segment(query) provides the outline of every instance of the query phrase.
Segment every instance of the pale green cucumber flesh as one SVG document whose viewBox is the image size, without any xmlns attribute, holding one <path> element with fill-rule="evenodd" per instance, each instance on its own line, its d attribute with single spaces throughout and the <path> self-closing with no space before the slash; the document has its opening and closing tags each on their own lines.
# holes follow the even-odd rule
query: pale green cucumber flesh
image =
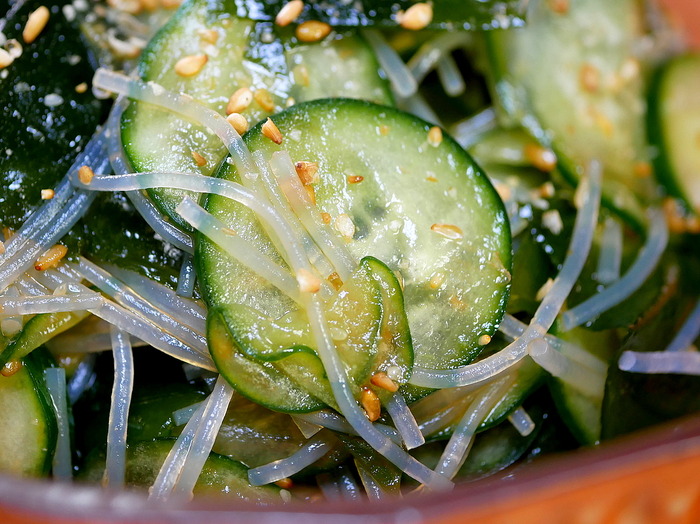
<svg viewBox="0 0 700 524">
<path fill-rule="evenodd" d="M 141 57 L 139 70 L 142 80 L 155 82 L 173 91 L 186 93 L 205 105 L 224 115 L 229 98 L 238 88 L 249 87 L 253 92 L 266 90 L 274 107 L 270 109 L 256 99 L 242 112 L 251 125 L 294 102 L 322 96 L 344 96 L 361 97 L 383 103 L 392 102 L 387 82 L 379 76 L 379 66 L 369 46 L 357 36 L 339 37 L 315 44 L 295 45 L 291 30 L 276 28 L 270 24 L 258 23 L 237 17 L 235 3 L 225 0 L 192 0 L 185 3 L 149 43 Z M 122 118 L 122 137 L 125 150 L 134 170 L 212 174 L 226 154 L 226 150 L 216 136 L 200 126 L 142 103 L 132 102 Z M 165 188 L 149 190 L 149 194 L 160 208 L 182 227 L 187 226 L 173 210 L 188 192 Z M 208 61 L 196 75 L 184 77 L 175 73 L 175 65 L 180 59 L 193 55 L 206 55 Z M 215 31 L 218 36 L 216 43 L 208 42 L 205 31 Z M 194 151 L 206 160 L 206 164 L 199 166 L 192 155 Z"/>
<path fill-rule="evenodd" d="M 306 160 L 318 163 L 320 180 L 315 186 L 318 209 L 335 217 L 345 212 L 354 222 L 357 231 L 347 246 L 356 259 L 372 255 L 400 273 L 404 282 L 404 298 L 417 364 L 425 367 L 450 368 L 470 361 L 479 353 L 478 337 L 495 332 L 507 300 L 510 264 L 510 234 L 502 203 L 482 172 L 456 143 L 446 136 L 437 147 L 427 143 L 429 124 L 397 110 L 355 100 L 339 99 L 303 103 L 275 116 L 274 120 L 287 139 L 278 147 L 262 135 L 258 126 L 244 137 L 251 150 L 261 150 L 268 154 L 286 148 L 294 161 Z M 211 308 L 239 304 L 258 310 L 263 316 L 278 319 L 299 308 L 290 300 L 204 238 L 199 239 L 198 264 L 204 296 Z M 267 255 L 282 263 L 254 215 L 243 206 L 213 195 L 206 200 L 208 210 Z M 441 223 L 460 228 L 463 237 L 452 240 L 439 233 Z M 224 163 L 219 175 L 237 181 L 236 172 Z M 363 177 L 363 182 L 352 184 L 346 179 L 350 174 Z"/>
</svg>

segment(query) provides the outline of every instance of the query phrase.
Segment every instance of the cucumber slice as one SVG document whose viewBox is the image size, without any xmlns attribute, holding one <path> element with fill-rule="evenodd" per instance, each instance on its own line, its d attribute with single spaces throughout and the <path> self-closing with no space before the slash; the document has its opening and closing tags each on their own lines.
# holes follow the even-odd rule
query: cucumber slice
<svg viewBox="0 0 700 524">
<path fill-rule="evenodd" d="M 261 103 L 256 99 L 241 113 L 253 124 L 288 105 L 291 96 L 298 101 L 320 96 L 341 96 L 364 97 L 384 104 L 392 101 L 386 81 L 379 76 L 376 59 L 367 44 L 358 37 L 348 36 L 316 44 L 296 46 L 291 31 L 282 28 L 276 36 L 274 26 L 236 17 L 236 4 L 222 0 L 192 0 L 185 3 L 149 43 L 142 55 L 139 67 L 141 77 L 146 81 L 153 81 L 175 92 L 185 92 L 206 105 L 224 114 L 230 96 L 240 88 L 246 87 L 268 99 Z M 219 139 L 202 128 L 170 114 L 139 103 L 132 103 L 124 114 L 122 122 L 122 135 L 125 151 L 136 171 L 190 172 L 211 175 L 227 153 Z M 157 189 L 148 192 L 156 203 L 181 226 L 189 228 L 173 210 L 187 192 L 170 189 Z M 174 65 L 185 56 L 204 55 L 208 60 L 197 75 L 187 77 L 177 75 Z M 207 161 L 200 167 L 192 156 L 194 151 Z M 350 60 L 344 60 L 340 69 L 339 54 L 354 57 Z M 215 44 L 211 42 L 214 32 L 217 36 Z"/>
<path fill-rule="evenodd" d="M 251 486 L 248 481 L 248 468 L 240 463 L 212 452 L 205 463 L 194 489 L 194 495 L 202 495 L 219 493 L 245 501 L 266 504 L 281 501 L 280 488 L 274 485 Z M 164 439 L 137 443 L 129 446 L 126 458 L 126 472 L 125 481 L 127 485 L 146 488 L 152 485 L 175 440 Z M 105 461 L 104 450 L 90 455 L 81 474 L 81 479 L 95 483 L 101 482 Z"/>
<path fill-rule="evenodd" d="M 665 185 L 669 193 L 682 199 L 692 212 L 700 215 L 700 155 L 696 139 L 700 134 L 700 102 L 693 88 L 700 80 L 700 54 L 689 54 L 675 58 L 666 64 L 658 73 L 650 94 L 649 113 L 650 117 L 649 130 L 651 142 L 659 148 L 659 153 L 655 160 L 655 172 L 661 183 Z"/>
<path fill-rule="evenodd" d="M 635 45 L 645 33 L 642 5 L 638 0 L 581 0 L 569 3 L 565 12 L 553 9 L 551 1 L 539 0 L 529 3 L 526 27 L 503 32 L 487 33 L 487 40 L 493 60 L 494 89 L 503 111 L 512 121 L 520 123 L 547 146 L 551 146 L 558 154 L 560 170 L 575 184 L 581 169 L 593 159 L 601 161 L 605 169 L 604 202 L 639 230 L 645 222 L 643 209 L 636 197 L 648 200 L 653 190 L 650 181 L 637 175 L 649 162 L 645 137 L 645 109 L 644 82 L 639 70 L 640 64 L 634 53 Z"/>
<path fill-rule="evenodd" d="M 436 148 L 427 142 L 430 125 L 401 111 L 356 100 L 336 99 L 314 101 L 297 105 L 275 116 L 275 122 L 287 140 L 279 147 L 263 136 L 259 125 L 244 137 L 249 147 L 269 154 L 287 148 L 293 159 L 318 162 L 319 182 L 314 186 L 318 208 L 334 217 L 347 213 L 357 229 L 347 247 L 357 259 L 369 255 L 378 258 L 403 276 L 405 306 L 413 341 L 416 364 L 430 368 L 452 368 L 471 361 L 479 352 L 478 338 L 484 334 L 492 335 L 502 316 L 507 297 L 511 259 L 509 227 L 502 202 L 486 177 L 460 146 L 447 136 Z M 199 238 L 198 265 L 204 297 L 212 309 L 237 303 L 258 309 L 261 314 L 278 319 L 297 309 L 297 305 L 228 257 L 205 238 Z M 244 207 L 213 194 L 207 201 L 208 210 L 263 252 L 282 262 L 253 215 Z M 463 238 L 449 239 L 435 231 L 437 224 L 457 225 L 463 233 Z M 238 177 L 233 168 L 225 163 L 218 176 L 235 181 Z M 348 174 L 363 177 L 361 183 L 349 183 Z"/>
<path fill-rule="evenodd" d="M 26 356 L 32 351 L 45 343 L 53 337 L 71 328 L 87 317 L 90 313 L 80 311 L 78 312 L 63 312 L 40 314 L 33 317 L 26 323 L 21 332 L 0 354 L 0 366 L 4 366 L 8 362 L 12 360 L 17 360 Z"/>
<path fill-rule="evenodd" d="M 0 425 L 0 471 L 20 476 L 37 476 L 46 475 L 50 470 L 57 437 L 57 423 L 52 403 L 44 381 L 43 371 L 51 360 L 44 351 L 36 351 L 20 360 L 21 368 L 11 376 L 0 376 L 0 405 L 3 415 Z"/>
</svg>

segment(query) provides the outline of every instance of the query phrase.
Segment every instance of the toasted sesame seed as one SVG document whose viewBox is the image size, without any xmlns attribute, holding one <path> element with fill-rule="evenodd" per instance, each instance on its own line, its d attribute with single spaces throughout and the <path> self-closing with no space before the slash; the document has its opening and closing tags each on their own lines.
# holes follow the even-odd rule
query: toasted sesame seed
<svg viewBox="0 0 700 524">
<path fill-rule="evenodd" d="M 452 240 L 458 240 L 464 237 L 463 231 L 458 226 L 450 224 L 444 224 L 436 223 L 431 226 L 431 230 L 436 233 L 445 237 Z"/>
<path fill-rule="evenodd" d="M 369 388 L 367 387 L 362 389 L 360 397 L 360 402 L 365 412 L 368 419 L 372 422 L 378 420 L 381 414 L 381 403 L 379 398 L 376 393 Z"/>
<path fill-rule="evenodd" d="M 310 86 L 310 79 L 308 69 L 304 64 L 297 64 L 293 69 L 294 83 L 306 87 Z"/>
<path fill-rule="evenodd" d="M 282 134 L 274 122 L 269 118 L 268 118 L 262 126 L 262 132 L 264 136 L 271 140 L 278 145 L 282 143 L 283 139 L 283 135 Z"/>
<path fill-rule="evenodd" d="M 434 126 L 429 129 L 428 134 L 428 142 L 431 146 L 436 147 L 440 145 L 443 139 L 443 134 L 441 128 L 436 126 Z"/>
<path fill-rule="evenodd" d="M 569 9 L 569 0 L 549 0 L 549 6 L 552 11 L 558 14 L 564 14 L 568 13 Z"/>
<path fill-rule="evenodd" d="M 307 43 L 317 42 L 329 35 L 332 29 L 330 25 L 324 22 L 313 20 L 309 20 L 297 26 L 295 33 L 298 40 Z"/>
<path fill-rule="evenodd" d="M 314 185 L 308 185 L 303 187 L 306 191 L 312 204 L 316 205 L 316 199 L 315 190 L 313 186 Z"/>
<path fill-rule="evenodd" d="M 352 220 L 349 215 L 343 213 L 338 215 L 335 219 L 334 224 L 335 228 L 341 235 L 347 239 L 352 239 L 355 233 L 355 226 Z"/>
<path fill-rule="evenodd" d="M 242 114 L 234 112 L 228 115 L 226 119 L 239 135 L 243 135 L 249 129 L 249 124 L 246 118 Z"/>
<path fill-rule="evenodd" d="M 449 305 L 455 310 L 458 311 L 462 311 L 466 309 L 467 305 L 456 295 L 451 295 L 448 300 Z"/>
<path fill-rule="evenodd" d="M 216 44 L 219 37 L 219 33 L 214 29 L 201 29 L 197 31 L 197 33 L 201 40 L 209 44 Z"/>
<path fill-rule="evenodd" d="M 579 81 L 582 88 L 589 93 L 593 93 L 597 91 L 600 85 L 600 70 L 591 64 L 586 63 L 581 66 L 579 73 Z"/>
<path fill-rule="evenodd" d="M 364 177 L 359 175 L 348 175 L 347 178 L 347 182 L 350 184 L 356 184 L 362 182 L 364 179 Z"/>
<path fill-rule="evenodd" d="M 150 12 L 154 11 L 158 8 L 160 3 L 159 0 L 139 0 L 141 5 L 143 9 Z"/>
<path fill-rule="evenodd" d="M 293 484 L 293 483 L 292 479 L 287 477 L 279 480 L 274 483 L 274 484 L 283 489 L 288 489 L 292 488 Z"/>
<path fill-rule="evenodd" d="M 301 292 L 310 293 L 315 293 L 319 291 L 321 287 L 321 279 L 309 271 L 303 268 L 302 268 L 297 271 L 296 278 Z"/>
<path fill-rule="evenodd" d="M 295 170 L 299 178 L 303 185 L 307 185 L 315 183 L 318 181 L 317 173 L 318 171 L 318 164 L 314 162 L 304 161 L 300 161 L 295 163 Z"/>
<path fill-rule="evenodd" d="M 78 170 L 78 177 L 80 182 L 85 185 L 89 185 L 94 177 L 94 173 L 92 169 L 86 165 L 82 165 Z"/>
<path fill-rule="evenodd" d="M 54 198 L 55 194 L 55 193 L 53 189 L 42 189 L 41 192 L 41 199 L 44 200 L 50 200 Z"/>
<path fill-rule="evenodd" d="M 429 282 L 429 287 L 433 289 L 438 289 L 443 283 L 445 279 L 445 275 L 442 273 L 435 273 L 431 278 Z"/>
<path fill-rule="evenodd" d="M 220 231 L 226 235 L 231 236 L 235 236 L 237 235 L 236 231 L 230 228 L 226 227 L 225 227 Z"/>
<path fill-rule="evenodd" d="M 5 252 L 5 247 L 4 242 L 0 241 L 0 254 L 4 254 Z"/>
<path fill-rule="evenodd" d="M 197 75 L 208 61 L 208 56 L 204 54 L 197 55 L 189 55 L 182 58 L 176 62 L 174 69 L 176 74 L 183 77 L 189 77 Z"/>
<path fill-rule="evenodd" d="M 182 1 L 183 0 L 161 0 L 161 4 L 164 8 L 169 9 L 173 9 L 177 8 L 181 5 Z"/>
<path fill-rule="evenodd" d="M 0 48 L 0 69 L 2 69 L 8 67 L 14 60 L 10 53 L 4 49 Z"/>
<path fill-rule="evenodd" d="M 397 19 L 399 23 L 404 29 L 413 30 L 420 30 L 425 28 L 431 23 L 433 16 L 433 9 L 432 4 L 423 2 L 412 5 L 404 12 L 399 12 Z"/>
<path fill-rule="evenodd" d="M 379 372 L 371 376 L 370 382 L 376 386 L 391 392 L 396 392 L 399 388 L 397 384 L 384 372 Z"/>
<path fill-rule="evenodd" d="M 330 224 L 332 220 L 332 218 L 330 214 L 326 212 L 322 212 L 321 214 L 321 218 L 324 224 Z"/>
<path fill-rule="evenodd" d="M 533 143 L 528 143 L 524 148 L 523 152 L 527 160 L 536 168 L 544 172 L 551 172 L 556 167 L 557 161 L 556 155 L 552 150 Z"/>
<path fill-rule="evenodd" d="M 196 151 L 192 151 L 191 154 L 195 162 L 198 167 L 202 167 L 206 165 L 207 164 L 207 160 L 200 153 Z"/>
<path fill-rule="evenodd" d="M 42 255 L 38 258 L 33 268 L 38 271 L 42 271 L 56 266 L 64 258 L 68 251 L 67 247 L 60 244 L 56 244 L 50 248 Z"/>
<path fill-rule="evenodd" d="M 9 377 L 17 373 L 22 367 L 22 363 L 18 359 L 14 361 L 10 361 L 5 364 L 0 370 L 0 374 L 5 377 Z"/>
<path fill-rule="evenodd" d="M 83 82 L 75 86 L 75 92 L 81 94 L 87 92 L 88 86 L 86 82 Z"/>
<path fill-rule="evenodd" d="M 259 89 L 254 92 L 254 99 L 263 110 L 267 112 L 273 112 L 275 109 L 275 104 L 273 99 L 270 93 L 267 89 Z"/>
<path fill-rule="evenodd" d="M 286 3 L 278 13 L 275 19 L 275 23 L 280 27 L 284 27 L 295 21 L 301 14 L 305 5 L 302 0 L 291 0 L 290 2 Z"/>
<path fill-rule="evenodd" d="M 50 17 L 50 12 L 46 6 L 41 6 L 30 14 L 23 30 L 22 35 L 25 43 L 32 43 L 40 34 L 44 29 Z"/>
<path fill-rule="evenodd" d="M 650 163 L 644 161 L 635 163 L 634 168 L 634 173 L 636 177 L 641 178 L 646 178 L 652 175 L 652 167 Z"/>
<path fill-rule="evenodd" d="M 483 334 L 485 335 L 480 336 L 478 340 L 478 344 L 482 346 L 484 346 L 490 343 L 491 341 L 491 336 L 487 334 Z"/>
<path fill-rule="evenodd" d="M 327 279 L 333 286 L 336 291 L 341 290 L 339 289 L 343 286 L 343 282 L 341 278 L 337 272 L 334 272 L 329 275 Z"/>
<path fill-rule="evenodd" d="M 433 175 L 428 175 L 425 180 L 429 182 L 438 182 L 438 178 Z"/>
<path fill-rule="evenodd" d="M 9 240 L 15 234 L 13 230 L 7 227 L 3 227 L 2 230 L 3 236 L 5 241 Z"/>
<path fill-rule="evenodd" d="M 391 129 L 390 126 L 386 125 L 380 125 L 378 129 L 380 135 L 383 136 L 387 136 L 390 132 Z"/>
<path fill-rule="evenodd" d="M 230 97 L 226 109 L 226 114 L 240 113 L 246 109 L 249 106 L 253 99 L 253 92 L 247 87 L 242 87 L 235 91 Z"/>
</svg>

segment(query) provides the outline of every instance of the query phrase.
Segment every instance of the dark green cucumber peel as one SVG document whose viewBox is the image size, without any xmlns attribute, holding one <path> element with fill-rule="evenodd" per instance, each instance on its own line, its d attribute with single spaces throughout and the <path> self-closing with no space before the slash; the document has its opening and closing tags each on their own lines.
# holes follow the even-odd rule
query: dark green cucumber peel
<svg viewBox="0 0 700 524">
<path fill-rule="evenodd" d="M 230 96 L 239 88 L 248 87 L 253 91 L 266 90 L 274 107 L 272 111 L 255 100 L 242 112 L 251 125 L 284 108 L 291 102 L 330 96 L 362 97 L 382 103 L 393 103 L 386 80 L 379 76 L 379 66 L 370 48 L 360 37 L 349 34 L 315 44 L 298 45 L 289 28 L 280 28 L 268 23 L 256 23 L 236 16 L 236 4 L 230 0 L 190 0 L 184 4 L 149 43 L 140 60 L 139 72 L 142 79 L 155 82 L 175 92 L 185 92 L 212 109 L 224 114 Z M 191 172 L 209 175 L 216 171 L 227 152 L 219 139 L 199 126 L 185 121 L 172 114 L 135 102 L 125 111 L 122 122 L 122 137 L 126 153 L 136 171 Z M 188 192 L 171 189 L 153 189 L 148 192 L 157 205 L 181 227 L 189 227 L 173 209 Z M 207 62 L 198 74 L 190 77 L 176 75 L 174 68 L 177 61 L 185 56 L 207 54 Z M 197 31 L 214 30 L 218 35 L 217 43 L 212 44 L 200 38 Z M 206 160 L 205 166 L 198 166 L 193 157 L 195 151 Z"/>
<path fill-rule="evenodd" d="M 654 75 L 649 96 L 649 120 L 647 128 L 650 142 L 659 149 L 654 159 L 655 173 L 670 195 L 682 199 L 688 210 L 696 214 L 700 213 L 700 173 L 697 140 L 700 130 L 697 123 L 700 115 L 700 104 L 697 100 L 697 93 L 694 88 L 700 80 L 700 57 L 697 53 L 679 56 L 666 63 Z"/>
<path fill-rule="evenodd" d="M 417 364 L 427 367 L 450 368 L 470 361 L 479 353 L 478 337 L 493 333 L 506 304 L 511 260 L 509 228 L 501 200 L 482 172 L 460 146 L 446 136 L 437 148 L 427 143 L 429 124 L 397 110 L 356 100 L 334 99 L 302 103 L 275 116 L 275 122 L 287 138 L 280 148 L 263 136 L 258 125 L 244 137 L 250 148 L 270 154 L 276 150 L 287 149 L 294 159 L 318 162 L 320 181 L 315 187 L 318 208 L 334 217 L 347 212 L 357 229 L 348 247 L 355 257 L 374 256 L 402 274 L 405 283 L 404 298 Z M 288 298 L 231 259 L 205 238 L 199 238 L 197 262 L 205 299 L 213 309 L 236 303 L 258 309 L 263 316 L 279 319 L 298 308 Z M 264 253 L 281 262 L 253 214 L 242 206 L 212 195 L 207 200 L 207 209 Z M 449 239 L 430 229 L 433 224 L 455 224 L 464 231 L 464 239 Z M 237 174 L 225 163 L 218 175 L 237 181 Z M 444 283 L 434 290 L 429 284 L 436 274 L 444 276 Z M 349 174 L 365 177 L 360 184 L 349 184 L 346 179 Z M 390 131 L 386 137 L 380 132 L 387 127 Z"/>
<path fill-rule="evenodd" d="M 0 376 L 0 405 L 4 414 L 0 426 L 0 472 L 23 476 L 42 476 L 48 474 L 50 470 L 58 432 L 57 423 L 52 401 L 45 383 L 44 370 L 54 365 L 53 360 L 44 349 L 34 352 L 20 360 L 21 368 L 10 377 Z"/>
<path fill-rule="evenodd" d="M 432 4 L 433 15 L 428 28 L 433 29 L 442 29 L 451 30 L 462 29 L 485 30 L 519 25 L 523 23 L 522 3 L 516 0 L 442 0 Z M 361 0 L 352 2 L 334 0 L 321 2 L 307 2 L 301 15 L 296 21 L 320 20 L 335 26 L 358 27 L 398 27 L 397 12 L 406 10 L 418 2 L 414 0 L 397 0 L 389 2 L 382 0 Z M 240 15 L 256 20 L 272 20 L 289 0 L 234 0 L 237 5 Z"/>
<path fill-rule="evenodd" d="M 3 211 L 3 225 L 15 229 L 21 225 L 35 208 L 41 204 L 41 189 L 54 188 L 73 162 L 76 154 L 81 151 L 104 117 L 104 103 L 95 99 L 91 92 L 77 93 L 75 87 L 84 82 L 89 84 L 93 74 L 88 55 L 77 28 L 65 18 L 61 11 L 62 1 L 51 1 L 42 3 L 52 11 L 48 23 L 37 39 L 30 44 L 24 42 L 21 34 L 29 13 L 40 4 L 27 2 L 8 20 L 3 32 L 7 39 L 17 39 L 23 48 L 22 53 L 9 67 L 3 69 L 2 88 L 0 92 L 0 120 L 3 132 L 0 136 L 0 177 L 0 201 Z M 8 14 L 13 3 L 3 0 L 0 4 L 0 12 Z"/>
<path fill-rule="evenodd" d="M 503 113 L 511 123 L 520 123 L 545 145 L 554 149 L 559 159 L 559 168 L 572 184 L 576 184 L 581 172 L 595 158 L 602 163 L 605 173 L 603 203 L 642 233 L 646 223 L 643 206 L 653 195 L 651 182 L 634 174 L 649 160 L 645 131 L 645 106 L 644 85 L 638 62 L 633 53 L 633 46 L 643 34 L 644 24 L 640 2 L 633 0 L 610 2 L 603 0 L 583 0 L 569 5 L 565 13 L 555 12 L 547 1 L 531 1 L 528 13 L 528 24 L 526 28 L 487 34 L 487 42 L 491 55 L 497 57 L 492 70 L 492 86 Z"/>
</svg>

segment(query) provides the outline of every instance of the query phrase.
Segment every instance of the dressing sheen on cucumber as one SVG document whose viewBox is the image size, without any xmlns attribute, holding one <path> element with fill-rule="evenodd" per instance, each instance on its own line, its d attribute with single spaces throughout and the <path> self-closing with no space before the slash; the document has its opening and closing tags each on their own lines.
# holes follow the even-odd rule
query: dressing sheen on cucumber
<svg viewBox="0 0 700 524">
<path fill-rule="evenodd" d="M 465 151 L 446 135 L 438 145 L 428 141 L 429 124 L 398 110 L 352 99 L 328 99 L 299 104 L 273 117 L 285 140 L 278 146 L 264 136 L 259 125 L 243 137 L 249 147 L 267 156 L 286 149 L 294 162 L 307 161 L 318 164 L 318 181 L 314 185 L 316 207 L 327 216 L 331 232 L 339 216 L 351 221 L 355 230 L 351 239 L 342 240 L 356 261 L 370 255 L 401 277 L 403 284 L 403 299 L 417 366 L 441 369 L 452 368 L 473 360 L 480 351 L 479 338 L 493 334 L 503 314 L 510 280 L 510 233 L 502 202 L 485 176 Z M 209 335 L 210 348 L 222 373 L 236 386 L 241 378 L 229 372 L 219 356 L 219 349 L 236 356 L 231 360 L 243 364 L 242 353 L 247 353 L 249 365 L 263 365 L 260 358 L 251 360 L 252 353 L 242 348 L 241 325 L 231 320 L 243 309 L 257 310 L 260 316 L 275 319 L 298 317 L 297 330 L 307 329 L 304 313 L 291 299 L 225 254 L 201 235 L 198 244 L 198 264 L 203 293 L 211 309 L 219 310 L 215 324 L 222 330 L 222 317 L 239 351 Z M 262 252 L 285 264 L 251 210 L 215 194 L 207 199 L 207 210 Z M 232 166 L 224 162 L 217 176 L 236 181 L 240 179 Z M 255 400 L 265 404 L 271 400 L 257 394 Z M 364 351 L 373 351 L 371 341 Z M 351 319 L 363 313 L 356 310 Z M 406 371 L 400 384 L 408 379 Z"/>
<path fill-rule="evenodd" d="M 314 44 L 299 44 L 288 29 L 273 28 L 271 24 L 236 17 L 237 5 L 231 0 L 191 0 L 184 5 L 150 42 L 142 55 L 139 65 L 140 76 L 147 81 L 153 81 L 172 91 L 184 92 L 224 115 L 231 96 L 240 89 L 248 88 L 248 103 L 243 103 L 234 111 L 241 113 L 251 125 L 295 102 L 326 96 L 347 96 L 363 98 L 382 103 L 392 103 L 387 83 L 379 74 L 379 66 L 370 48 L 359 36 L 349 35 Z M 226 150 L 217 138 L 201 127 L 141 103 L 132 103 L 124 114 L 122 135 L 125 151 L 134 169 L 138 171 L 164 171 L 212 174 L 226 154 Z M 181 226 L 187 226 L 173 210 L 187 192 L 171 189 L 153 189 L 148 193 L 160 207 Z M 191 56 L 205 57 L 206 62 L 195 76 L 182 76 L 175 71 L 178 60 Z"/>
</svg>

